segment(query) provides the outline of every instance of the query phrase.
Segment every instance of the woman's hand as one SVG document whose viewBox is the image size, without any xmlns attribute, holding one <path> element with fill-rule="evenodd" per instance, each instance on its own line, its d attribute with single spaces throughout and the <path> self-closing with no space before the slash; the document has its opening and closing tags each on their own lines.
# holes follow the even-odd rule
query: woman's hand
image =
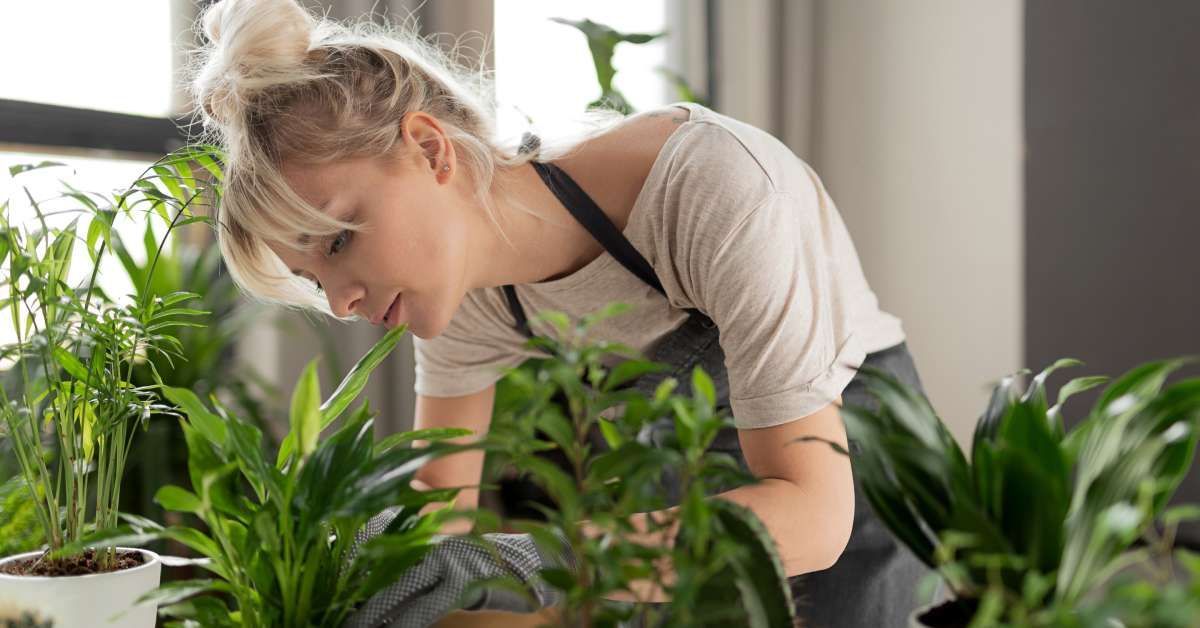
<svg viewBox="0 0 1200 628">
<path fill-rule="evenodd" d="M 561 593 L 542 582 L 538 576 L 540 570 L 549 567 L 573 567 L 573 559 L 568 555 L 564 539 L 562 555 L 554 556 L 542 551 L 528 534 L 488 533 L 478 537 L 441 535 L 434 537 L 436 544 L 418 565 L 407 571 L 394 583 L 371 598 L 346 621 L 345 628 L 372 628 L 386 624 L 390 626 L 425 628 L 455 609 L 479 610 L 483 609 L 530 612 L 556 604 Z M 470 599 L 463 599 L 466 588 L 473 582 L 505 575 L 512 576 L 529 587 L 525 595 L 504 588 L 490 586 Z"/>
</svg>

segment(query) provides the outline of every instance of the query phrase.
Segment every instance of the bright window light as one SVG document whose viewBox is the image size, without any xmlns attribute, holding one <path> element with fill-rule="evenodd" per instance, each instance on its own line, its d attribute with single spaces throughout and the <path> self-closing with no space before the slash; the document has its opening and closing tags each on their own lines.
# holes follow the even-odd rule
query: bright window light
<svg viewBox="0 0 1200 628">
<path fill-rule="evenodd" d="M 544 132 L 550 132 L 570 116 L 580 113 L 601 94 L 587 40 L 581 30 L 549 20 L 553 17 L 577 20 L 587 19 L 610 26 L 619 32 L 656 33 L 665 30 L 665 0 L 495 0 L 494 42 L 499 129 L 504 138 L 516 138 L 527 126 L 526 115 Z M 617 72 L 613 82 L 637 111 L 668 104 L 669 82 L 654 69 L 665 64 L 666 52 L 665 37 L 646 44 L 619 43 L 615 49 L 613 65 Z"/>
<path fill-rule="evenodd" d="M 163 0 L 56 0 L 52 2 L 21 0 L 5 0 L 0 3 L 0 57 L 3 61 L 0 77 L 0 98 L 159 117 L 168 115 L 172 93 L 172 38 L 170 16 L 171 1 Z"/>
<path fill-rule="evenodd" d="M 14 225 L 27 224 L 36 219 L 36 213 L 25 194 L 26 189 L 45 214 L 50 214 L 48 224 L 62 226 L 77 217 L 89 214 L 72 210 L 82 209 L 82 204 L 70 198 L 57 198 L 66 190 L 59 181 L 64 181 L 80 191 L 102 193 L 110 196 L 129 187 L 150 164 L 145 161 L 35 153 L 0 152 L 0 202 L 7 202 L 7 220 Z M 115 230 L 126 244 L 132 257 L 140 263 L 146 261 L 141 244 L 146 222 L 144 211 L 150 205 L 143 203 L 134 208 L 133 217 L 119 216 L 114 223 Z M 133 292 L 131 281 L 115 256 L 106 254 L 101 263 L 99 284 L 111 297 L 120 298 Z M 79 285 L 87 280 L 91 264 L 85 242 L 77 242 L 73 252 L 71 274 L 67 277 L 72 285 Z M 6 310 L 0 318 L 0 344 L 8 344 L 16 341 L 10 313 Z M 45 161 L 64 163 L 66 167 L 50 167 L 27 172 L 11 177 L 9 167 L 20 164 L 37 164 Z M 77 233 L 83 238 L 87 234 L 86 217 Z M 156 228 L 162 233 L 162 223 L 156 220 Z M 6 260 L 0 271 L 9 272 Z"/>
</svg>

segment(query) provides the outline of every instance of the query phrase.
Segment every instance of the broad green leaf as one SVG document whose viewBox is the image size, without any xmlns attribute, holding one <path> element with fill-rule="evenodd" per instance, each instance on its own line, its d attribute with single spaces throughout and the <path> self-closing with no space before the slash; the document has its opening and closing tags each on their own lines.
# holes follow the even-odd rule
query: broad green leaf
<svg viewBox="0 0 1200 628">
<path fill-rule="evenodd" d="M 315 450 L 321 429 L 319 380 L 315 360 L 309 362 L 302 374 L 292 396 L 290 416 L 291 433 L 298 443 L 301 459 L 306 458 Z"/>
<path fill-rule="evenodd" d="M 165 509 L 178 512 L 185 512 L 195 514 L 200 514 L 201 508 L 201 501 L 195 494 L 180 487 L 172 485 L 167 485 L 160 488 L 155 495 L 155 502 L 161 505 Z"/>
<path fill-rule="evenodd" d="M 355 365 L 320 409 L 320 426 L 322 430 L 335 420 L 361 392 L 365 386 L 370 374 L 391 352 L 407 329 L 404 324 L 387 332 Z M 277 460 L 277 466 L 282 468 L 291 455 L 295 447 L 295 435 L 289 434 L 281 444 Z"/>
<path fill-rule="evenodd" d="M 203 437 L 219 447 L 224 447 L 227 439 L 227 429 L 221 418 L 209 411 L 194 393 L 187 389 L 168 386 L 162 388 L 164 394 L 170 401 L 180 407 L 188 417 L 189 422 Z"/>
<path fill-rule="evenodd" d="M 627 360 L 614 367 L 610 372 L 600 390 L 607 392 L 614 390 L 626 383 L 649 373 L 657 373 L 669 371 L 669 367 L 664 364 L 641 360 Z"/>
</svg>

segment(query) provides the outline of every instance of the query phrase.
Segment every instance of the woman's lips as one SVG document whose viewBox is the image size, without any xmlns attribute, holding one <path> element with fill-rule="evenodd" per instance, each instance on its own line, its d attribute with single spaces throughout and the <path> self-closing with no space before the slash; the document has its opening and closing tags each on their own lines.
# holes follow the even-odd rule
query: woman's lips
<svg viewBox="0 0 1200 628">
<path fill-rule="evenodd" d="M 397 317 L 399 312 L 402 293 L 396 296 L 385 314 L 383 322 L 384 322 L 385 326 L 392 327 L 396 326 L 397 322 Z"/>
</svg>

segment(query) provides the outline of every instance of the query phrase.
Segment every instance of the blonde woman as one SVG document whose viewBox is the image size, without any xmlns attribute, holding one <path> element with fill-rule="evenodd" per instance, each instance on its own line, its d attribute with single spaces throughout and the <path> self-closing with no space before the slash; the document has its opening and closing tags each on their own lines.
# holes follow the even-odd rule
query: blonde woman
<svg viewBox="0 0 1200 628">
<path fill-rule="evenodd" d="M 594 113 L 590 132 L 553 142 L 530 135 L 519 149 L 499 145 L 486 79 L 459 66 L 407 28 L 349 27 L 313 17 L 292 0 L 225 0 L 208 8 L 201 20 L 207 40 L 190 85 L 205 126 L 229 152 L 218 240 L 231 274 L 246 291 L 261 298 L 384 326 L 409 325 L 416 348 L 416 427 L 455 426 L 487 432 L 499 371 L 530 356 L 523 347 L 528 335 L 545 332 L 528 314 L 549 308 L 580 316 L 615 300 L 631 303 L 637 312 L 600 323 L 597 335 L 642 349 L 650 358 L 671 364 L 683 383 L 697 363 L 708 369 L 737 425 L 714 442 L 762 480 L 718 494 L 752 509 L 767 526 L 793 582 L 798 614 L 807 626 L 904 626 L 923 567 L 893 541 L 857 490 L 851 462 L 826 447 L 787 445 L 808 435 L 846 444 L 839 404 L 870 405 L 854 369 L 866 363 L 920 387 L 899 320 L 879 308 L 836 207 L 814 172 L 771 134 L 705 107 L 683 102 L 629 117 Z M 525 535 L 495 535 L 505 565 L 448 537 L 424 561 L 363 607 L 350 624 L 424 626 L 455 608 L 511 608 L 498 591 L 479 600 L 460 600 L 467 583 L 511 570 L 527 580 L 543 605 L 556 601 L 535 579 L 536 569 L 550 561 Z M 432 462 L 417 475 L 425 487 L 478 484 L 483 454 L 471 453 Z M 455 506 L 474 508 L 478 491 L 463 490 Z M 648 437 L 661 439 L 667 424 Z"/>
</svg>

